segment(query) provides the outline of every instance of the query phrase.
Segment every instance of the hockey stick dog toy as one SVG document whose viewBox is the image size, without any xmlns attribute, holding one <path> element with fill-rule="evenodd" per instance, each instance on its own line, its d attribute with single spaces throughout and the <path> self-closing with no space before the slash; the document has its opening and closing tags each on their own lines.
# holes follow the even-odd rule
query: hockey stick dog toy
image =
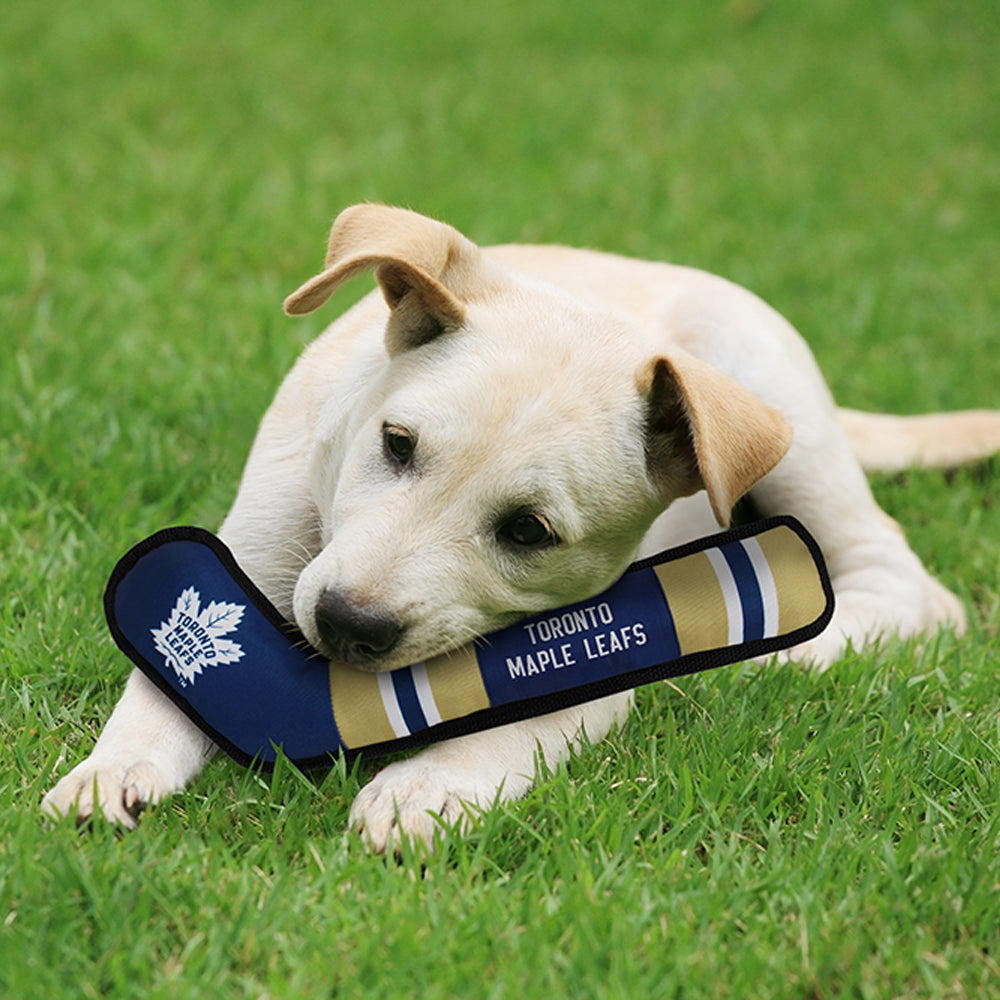
<svg viewBox="0 0 1000 1000">
<path fill-rule="evenodd" d="M 782 517 L 734 529 L 633 564 L 616 584 L 599 596 L 522 621 L 427 662 L 387 672 L 366 672 L 324 659 L 258 590 L 220 540 L 203 529 L 185 527 L 164 529 L 132 548 L 116 566 L 105 592 L 105 610 L 114 639 L 133 662 L 227 753 L 243 765 L 273 766 L 278 750 L 304 769 L 327 766 L 336 753 L 379 755 L 542 714 L 665 678 L 701 671 L 787 648 L 819 635 L 833 613 L 833 591 L 816 542 L 795 519 Z"/>
</svg>

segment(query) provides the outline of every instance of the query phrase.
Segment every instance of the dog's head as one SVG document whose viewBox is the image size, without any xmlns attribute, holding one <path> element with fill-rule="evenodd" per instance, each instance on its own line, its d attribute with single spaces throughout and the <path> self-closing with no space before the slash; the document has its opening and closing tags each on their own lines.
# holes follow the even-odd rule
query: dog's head
<svg viewBox="0 0 1000 1000">
<path fill-rule="evenodd" d="M 321 418 L 313 462 L 312 484 L 322 526 L 323 549 L 303 571 L 294 592 L 295 618 L 311 642 L 333 657 L 370 669 L 389 669 L 425 659 L 525 616 L 598 594 L 622 574 L 651 523 L 673 499 L 705 489 L 722 525 L 736 499 L 777 463 L 787 449 L 791 433 L 779 415 L 730 379 L 687 354 L 654 357 L 622 320 L 583 305 L 558 290 L 509 273 L 452 228 L 407 211 L 366 204 L 347 211 L 334 223 L 325 269 L 286 300 L 286 311 L 294 315 L 318 309 L 346 279 L 373 268 L 390 311 L 384 339 L 388 361 L 358 380 L 348 405 L 333 399 Z"/>
</svg>

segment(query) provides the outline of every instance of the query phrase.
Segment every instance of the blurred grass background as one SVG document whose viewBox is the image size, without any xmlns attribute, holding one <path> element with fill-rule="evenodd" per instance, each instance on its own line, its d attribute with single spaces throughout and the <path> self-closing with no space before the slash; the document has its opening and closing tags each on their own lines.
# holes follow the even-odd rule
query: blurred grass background
<svg viewBox="0 0 1000 1000">
<path fill-rule="evenodd" d="M 183 996 L 450 995 L 863 996 L 998 995 L 996 630 L 1000 624 L 1000 532 L 996 460 L 967 471 L 878 479 L 878 497 L 905 525 L 917 550 L 971 605 L 974 626 L 967 642 L 898 647 L 848 660 L 825 678 L 725 673 L 641 692 L 639 714 L 617 741 L 592 750 L 428 866 L 382 867 L 340 834 L 357 775 L 257 783 L 220 760 L 189 795 L 150 814 L 136 838 L 40 831 L 36 804 L 57 771 L 87 751 L 128 670 L 105 636 L 98 597 L 115 558 L 133 541 L 168 523 L 218 524 L 232 495 L 255 426 L 284 370 L 335 311 L 291 322 L 279 303 L 321 260 L 328 224 L 344 205 L 367 199 L 402 204 L 450 221 L 479 242 L 559 241 L 697 265 L 744 283 L 786 314 L 808 338 L 842 403 L 895 412 L 1000 404 L 1000 10 L 993 1 L 719 0 L 697 4 L 514 2 L 312 2 L 99 0 L 83 5 L 7 0 L 0 25 L 0 730 L 0 985 L 9 996 Z M 341 305 L 367 288 L 363 280 L 337 297 Z"/>
</svg>

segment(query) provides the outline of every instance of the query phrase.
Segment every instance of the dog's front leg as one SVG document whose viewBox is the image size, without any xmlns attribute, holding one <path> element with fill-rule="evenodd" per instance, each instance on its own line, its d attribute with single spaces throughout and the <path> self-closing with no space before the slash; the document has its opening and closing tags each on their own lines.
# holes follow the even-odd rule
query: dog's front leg
<svg viewBox="0 0 1000 1000">
<path fill-rule="evenodd" d="M 43 799 L 43 811 L 51 818 L 74 816 L 80 823 L 99 811 L 109 820 L 133 829 L 141 811 L 166 796 L 182 789 L 199 771 L 214 749 L 211 741 L 138 670 L 134 670 L 118 703 L 89 757 L 71 770 Z"/>
<path fill-rule="evenodd" d="M 140 672 L 134 669 L 120 699 L 89 757 L 67 774 L 43 799 L 43 811 L 50 816 L 75 816 L 80 822 L 99 812 L 111 820 L 132 829 L 142 808 L 182 789 L 198 773 L 215 748 L 210 740 Z M 287 615 L 291 607 L 291 584 L 310 557 L 315 520 L 303 483 L 304 449 L 300 448 L 290 456 L 273 444 L 279 435 L 265 418 L 233 507 L 219 533 L 246 572 Z"/>
<path fill-rule="evenodd" d="M 595 741 L 604 737 L 615 722 L 624 720 L 633 696 L 628 692 L 569 709 L 432 745 L 409 759 L 390 764 L 361 790 L 351 809 L 350 822 L 376 852 L 398 851 L 404 839 L 432 846 L 443 825 L 467 827 L 478 810 L 523 796 L 530 789 L 539 757 L 550 768 L 577 746 L 582 736 Z"/>
</svg>

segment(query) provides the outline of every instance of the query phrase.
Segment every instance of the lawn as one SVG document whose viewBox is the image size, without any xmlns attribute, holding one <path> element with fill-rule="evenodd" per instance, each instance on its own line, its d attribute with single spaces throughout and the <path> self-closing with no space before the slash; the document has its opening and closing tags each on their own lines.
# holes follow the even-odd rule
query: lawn
<svg viewBox="0 0 1000 1000">
<path fill-rule="evenodd" d="M 289 321 L 279 304 L 320 263 L 329 222 L 344 205 L 369 199 L 403 204 L 451 221 L 479 242 L 560 241 L 697 265 L 744 283 L 784 312 L 808 338 L 842 403 L 893 412 L 1000 405 L 1000 20 L 995 1 L 715 0 L 696 4 L 429 0 L 425 3 L 97 0 L 79 5 L 7 0 L 0 36 L 0 982 L 2 997 L 753 997 L 1000 997 L 1000 685 L 995 677 L 1000 619 L 1000 459 L 954 473 L 912 473 L 875 480 L 878 499 L 905 525 L 915 550 L 970 607 L 970 634 L 852 653 L 826 674 L 739 666 L 644 689 L 625 729 L 542 778 L 525 801 L 491 810 L 468 838 L 450 837 L 434 858 L 373 859 L 345 828 L 350 801 L 373 764 L 306 777 L 284 764 L 267 780 L 218 758 L 187 793 L 146 814 L 137 833 L 42 827 L 37 805 L 54 778 L 88 751 L 129 670 L 104 627 L 99 596 L 116 558 L 134 541 L 169 523 L 218 524 L 231 498 L 257 422 L 286 367 L 335 311 Z M 362 279 L 336 298 L 341 307 L 371 285 Z"/>
</svg>

